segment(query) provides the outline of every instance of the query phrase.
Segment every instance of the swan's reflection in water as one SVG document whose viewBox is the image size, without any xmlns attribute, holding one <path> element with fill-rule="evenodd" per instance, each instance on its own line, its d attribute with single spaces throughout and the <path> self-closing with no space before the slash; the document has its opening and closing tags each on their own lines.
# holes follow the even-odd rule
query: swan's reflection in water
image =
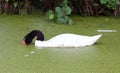
<svg viewBox="0 0 120 73">
<path fill-rule="evenodd" d="M 69 48 L 41 48 L 41 50 L 44 50 L 45 49 L 49 51 L 46 53 L 49 53 L 49 60 L 50 58 L 56 60 L 61 60 L 59 59 L 64 60 L 72 60 L 70 59 L 77 60 L 81 60 L 86 58 L 87 59 L 94 58 L 92 57 L 96 55 L 94 54 L 97 54 L 96 48 L 97 49 L 95 46 L 86 46 L 88 47 L 84 47 L 72 48 L 73 47 Z"/>
<path fill-rule="evenodd" d="M 65 48 L 50 48 L 48 49 L 52 52 L 63 53 L 69 53 L 73 54 L 78 53 L 90 53 L 94 52 L 96 48 L 93 46 L 89 46 L 85 47 L 81 47 L 73 48 L 75 47 Z"/>
</svg>

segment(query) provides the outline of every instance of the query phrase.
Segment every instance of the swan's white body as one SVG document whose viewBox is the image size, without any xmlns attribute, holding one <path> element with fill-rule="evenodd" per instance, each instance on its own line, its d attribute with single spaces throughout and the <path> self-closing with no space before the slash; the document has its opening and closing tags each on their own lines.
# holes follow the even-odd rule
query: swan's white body
<svg viewBox="0 0 120 73">
<path fill-rule="evenodd" d="M 62 34 L 57 36 L 56 36 L 46 41 L 42 41 L 38 40 L 35 41 L 35 46 L 40 47 L 76 47 L 87 46 L 92 45 L 103 35 L 99 34 L 101 35 L 90 36 L 86 36 L 73 34 Z"/>
</svg>

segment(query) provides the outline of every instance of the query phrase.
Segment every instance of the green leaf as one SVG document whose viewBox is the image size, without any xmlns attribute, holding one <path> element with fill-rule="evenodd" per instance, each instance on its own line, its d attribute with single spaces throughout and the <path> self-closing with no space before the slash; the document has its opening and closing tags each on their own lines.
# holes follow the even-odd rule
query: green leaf
<svg viewBox="0 0 120 73">
<path fill-rule="evenodd" d="M 53 20 L 54 19 L 54 15 L 52 10 L 49 10 L 46 15 L 48 19 Z"/>
<path fill-rule="evenodd" d="M 65 23 L 65 19 L 63 18 L 58 18 L 57 21 L 58 23 L 63 24 Z"/>
<path fill-rule="evenodd" d="M 116 4 L 119 5 L 120 5 L 120 0 L 116 0 Z"/>
<path fill-rule="evenodd" d="M 111 9 L 111 5 L 107 4 L 107 7 Z"/>
<path fill-rule="evenodd" d="M 111 0 L 106 1 L 109 3 L 107 4 L 115 4 L 115 1 Z"/>
<path fill-rule="evenodd" d="M 59 7 L 56 7 L 55 10 L 57 13 L 61 12 L 63 10 Z"/>
<path fill-rule="evenodd" d="M 63 10 L 66 15 L 70 15 L 72 11 L 70 7 L 69 6 L 65 6 L 64 8 L 63 6 Z"/>
<path fill-rule="evenodd" d="M 18 4 L 17 2 L 14 2 L 14 7 L 16 8 Z"/>
<path fill-rule="evenodd" d="M 69 17 L 67 16 L 64 17 L 66 22 L 67 20 L 68 22 Z"/>
<path fill-rule="evenodd" d="M 100 0 L 100 3 L 103 4 L 107 3 L 107 0 Z"/>
<path fill-rule="evenodd" d="M 5 0 L 7 2 L 10 0 Z"/>
<path fill-rule="evenodd" d="M 68 24 L 72 25 L 73 23 L 72 19 L 69 18 L 68 23 Z"/>
<path fill-rule="evenodd" d="M 59 17 L 63 17 L 64 15 L 63 10 L 62 12 L 62 8 L 58 7 L 56 7 L 55 10 L 57 15 L 56 15 L 59 19 Z"/>
<path fill-rule="evenodd" d="M 50 14 L 49 17 L 50 20 L 53 20 L 54 18 L 54 14 Z"/>
<path fill-rule="evenodd" d="M 48 16 L 54 12 L 51 10 L 49 10 L 46 15 Z"/>
<path fill-rule="evenodd" d="M 68 0 L 63 0 L 63 1 L 60 6 L 66 6 L 64 5 L 68 4 Z"/>
</svg>

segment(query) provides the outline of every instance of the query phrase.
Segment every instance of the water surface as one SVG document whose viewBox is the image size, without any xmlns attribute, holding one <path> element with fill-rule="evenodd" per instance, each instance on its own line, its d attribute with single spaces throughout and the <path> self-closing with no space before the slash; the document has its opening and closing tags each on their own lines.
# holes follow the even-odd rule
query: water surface
<svg viewBox="0 0 120 73">
<path fill-rule="evenodd" d="M 1 37 L 0 44 L 0 73 L 120 73 L 120 44 L 120 37 L 119 39 L 120 33 L 120 23 L 119 19 L 114 19 L 110 17 L 86 17 L 74 16 L 72 17 L 74 21 L 74 25 L 68 25 L 64 24 L 64 25 L 53 23 L 55 22 L 47 21 L 43 15 L 30 15 L 26 16 L 12 15 L 0 15 L 0 39 Z M 38 29 L 42 31 L 43 31 L 46 40 L 47 40 L 56 35 L 63 33 L 70 33 L 86 35 L 90 35 L 103 34 L 103 35 L 98 41 L 95 45 L 91 46 L 76 48 L 38 48 L 34 46 L 34 40 L 31 45 L 27 46 L 23 46 L 22 47 L 21 42 L 25 34 L 32 30 L 34 29 Z M 118 31 L 113 33 L 111 32 L 109 33 L 97 32 L 98 29 L 104 29 L 108 30 L 113 29 L 111 30 L 116 30 Z"/>
</svg>

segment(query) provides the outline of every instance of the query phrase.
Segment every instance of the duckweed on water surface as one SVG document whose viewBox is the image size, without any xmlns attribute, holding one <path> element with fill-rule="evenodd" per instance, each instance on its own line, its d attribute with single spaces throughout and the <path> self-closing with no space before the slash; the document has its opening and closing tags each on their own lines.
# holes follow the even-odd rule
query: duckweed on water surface
<svg viewBox="0 0 120 73">
<path fill-rule="evenodd" d="M 45 15 L 30 15 L 26 16 L 14 15 L 0 15 L 0 39 L 1 37 L 0 44 L 0 73 L 120 73 L 120 44 L 120 37 L 119 39 L 120 33 L 120 20 L 109 17 L 88 17 L 72 16 L 74 23 L 73 25 L 61 24 L 57 24 L 51 21 L 46 20 L 44 16 Z M 73 33 L 77 34 L 88 35 L 103 34 L 103 35 L 98 41 L 95 45 L 91 46 L 76 48 L 35 48 L 34 43 L 28 46 L 23 46 L 22 47 L 21 42 L 25 34 L 34 29 L 38 29 L 42 31 L 43 31 L 46 40 L 47 40 L 56 35 L 63 33 Z M 117 30 L 117 32 L 111 32 L 107 33 L 103 32 L 98 32 L 95 30 L 103 30 Z"/>
</svg>

